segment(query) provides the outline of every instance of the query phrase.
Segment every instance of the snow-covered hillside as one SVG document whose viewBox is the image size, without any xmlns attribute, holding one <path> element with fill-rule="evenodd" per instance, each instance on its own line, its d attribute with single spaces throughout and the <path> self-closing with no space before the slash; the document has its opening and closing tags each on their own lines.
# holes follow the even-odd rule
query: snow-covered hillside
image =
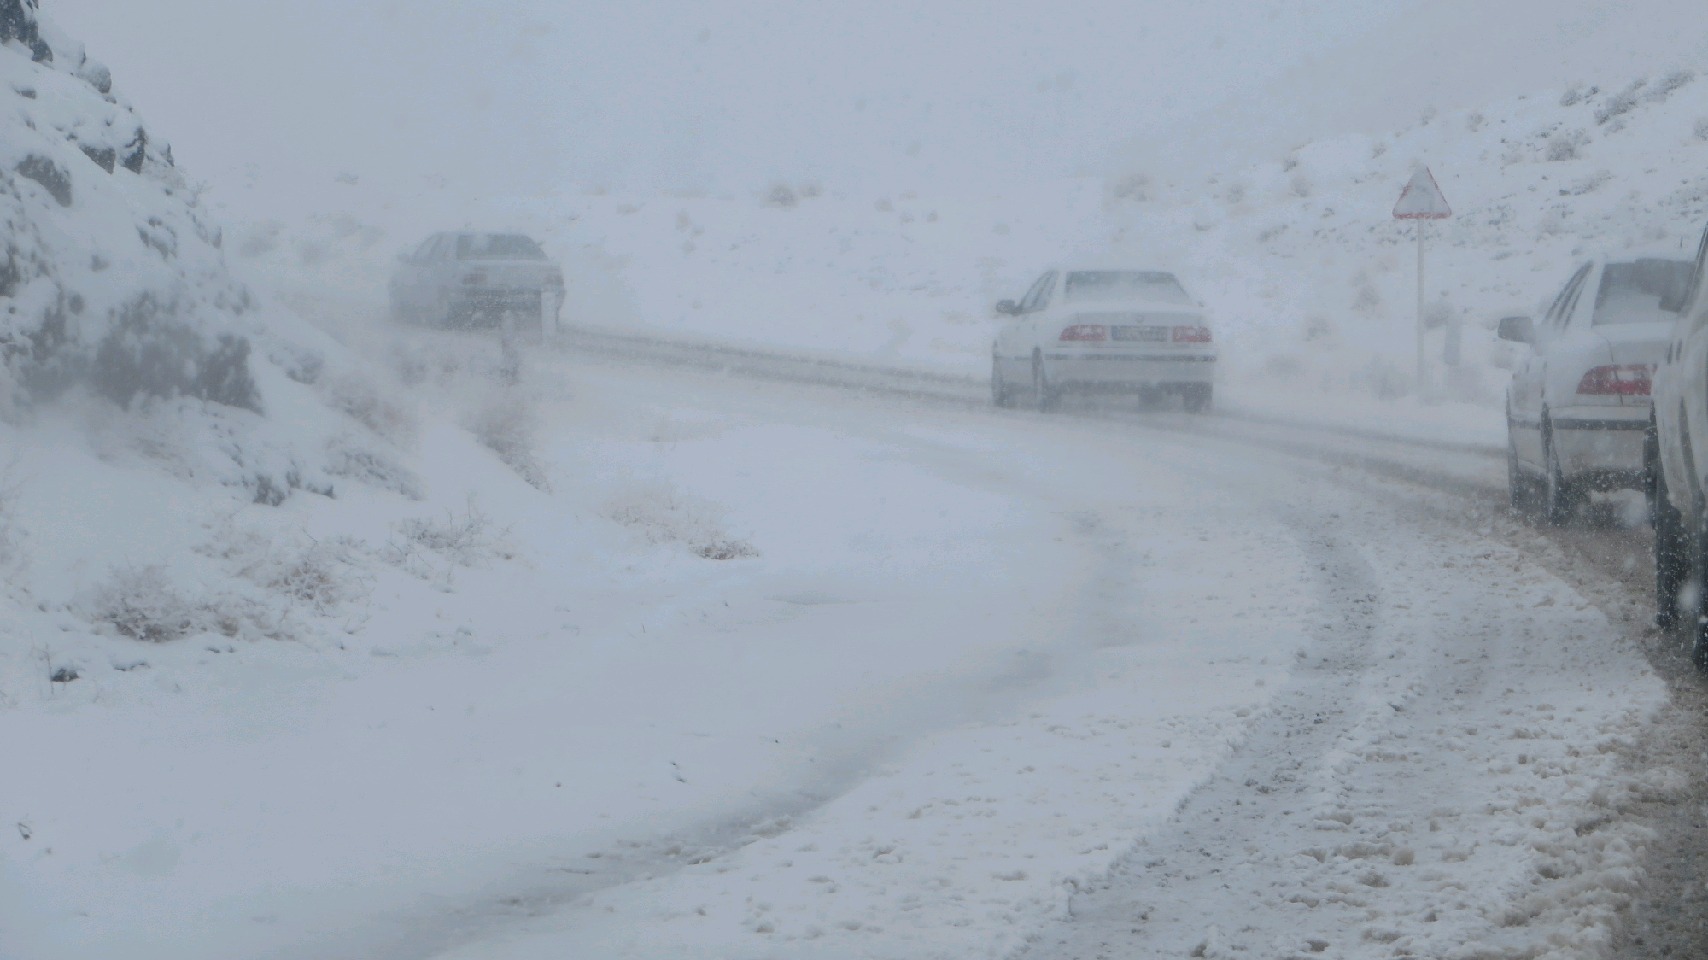
<svg viewBox="0 0 1708 960">
<path fill-rule="evenodd" d="M 491 218 L 538 233 L 571 274 L 571 322 L 831 353 L 981 375 L 987 367 L 995 299 L 1017 295 L 1046 264 L 1081 254 L 1163 264 L 1181 271 L 1218 317 L 1225 352 L 1224 393 L 1240 406 L 1337 419 L 1424 421 L 1498 441 L 1504 383 L 1517 349 L 1492 338 L 1499 316 L 1535 309 L 1589 252 L 1639 246 L 1690 249 L 1708 211 L 1708 118 L 1694 73 L 1674 72 L 1549 91 L 1458 112 L 1426 115 L 1400 130 L 1320 139 L 1263 162 L 1175 178 L 1134 166 L 1108 177 L 1041 183 L 1010 196 L 896 191 L 863 196 L 811 181 L 777 181 L 740 195 L 616 195 L 597 190 L 502 202 Z M 270 289 L 336 303 L 334 313 L 379 316 L 390 255 L 435 225 L 432 201 L 411 204 L 382 185 L 340 187 L 341 213 L 306 222 L 247 224 L 236 246 L 241 267 Z M 1398 193 L 1419 162 L 1431 166 L 1458 215 L 1433 228 L 1427 285 L 1433 379 L 1421 397 L 1412 381 L 1416 267 L 1412 228 L 1390 219 Z M 1447 371 L 1439 362 L 1451 326 L 1462 336 L 1461 364 Z"/>
</svg>

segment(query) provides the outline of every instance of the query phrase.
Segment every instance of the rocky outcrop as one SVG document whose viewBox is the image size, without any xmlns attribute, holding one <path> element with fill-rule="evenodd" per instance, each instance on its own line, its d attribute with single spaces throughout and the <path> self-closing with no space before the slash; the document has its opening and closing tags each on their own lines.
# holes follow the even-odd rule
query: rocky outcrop
<svg viewBox="0 0 1708 960">
<path fill-rule="evenodd" d="M 259 411 L 262 400 L 250 370 L 250 296 L 226 271 L 219 231 L 212 226 L 174 163 L 168 146 L 149 134 L 136 112 L 115 94 L 110 73 L 39 15 L 39 0 L 0 0 L 0 412 L 39 402 L 80 381 L 123 405 L 143 396 L 188 396 Z"/>
</svg>

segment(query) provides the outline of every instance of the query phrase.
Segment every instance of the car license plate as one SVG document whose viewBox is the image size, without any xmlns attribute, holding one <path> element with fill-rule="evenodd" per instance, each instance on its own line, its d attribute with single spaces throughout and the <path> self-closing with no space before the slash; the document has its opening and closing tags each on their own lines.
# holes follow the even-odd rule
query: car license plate
<svg viewBox="0 0 1708 960">
<path fill-rule="evenodd" d="M 1169 328 L 1160 326 L 1117 326 L 1112 329 L 1113 339 L 1117 341 L 1142 342 L 1162 342 L 1167 340 Z"/>
</svg>

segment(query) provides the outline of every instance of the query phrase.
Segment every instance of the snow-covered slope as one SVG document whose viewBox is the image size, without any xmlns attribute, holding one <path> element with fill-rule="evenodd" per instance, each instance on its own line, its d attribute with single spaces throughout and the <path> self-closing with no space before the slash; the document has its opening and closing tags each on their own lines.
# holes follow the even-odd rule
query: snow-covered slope
<svg viewBox="0 0 1708 960">
<path fill-rule="evenodd" d="M 1386 134 L 1347 134 L 1314 141 L 1264 161 L 1173 176 L 1133 164 L 1108 177 L 1038 183 L 1008 195 L 896 192 L 855 194 L 810 181 L 784 181 L 744 195 L 614 195 L 596 191 L 497 204 L 490 218 L 534 231 L 567 266 L 573 292 L 565 315 L 575 322 L 830 352 L 981 375 L 986 368 L 995 299 L 1017 295 L 1045 264 L 1075 254 L 1117 255 L 1179 269 L 1218 316 L 1225 343 L 1224 393 L 1241 406 L 1359 422 L 1406 420 L 1497 442 L 1505 378 L 1517 351 L 1491 335 L 1498 316 L 1535 308 L 1590 251 L 1673 245 L 1687 253 L 1708 209 L 1708 119 L 1694 72 L 1675 71 L 1646 77 L 1619 77 L 1419 118 Z M 237 243 L 240 265 L 266 287 L 337 302 L 334 313 L 378 316 L 390 255 L 431 227 L 438 212 L 376 185 L 339 193 L 341 213 L 309 221 L 248 225 Z M 1416 267 L 1411 227 L 1390 219 L 1393 203 L 1418 162 L 1431 166 L 1458 215 L 1433 229 L 1427 291 L 1432 382 L 1421 396 L 1412 381 Z M 1445 370 L 1440 362 L 1450 327 L 1462 338 L 1460 365 Z"/>
</svg>

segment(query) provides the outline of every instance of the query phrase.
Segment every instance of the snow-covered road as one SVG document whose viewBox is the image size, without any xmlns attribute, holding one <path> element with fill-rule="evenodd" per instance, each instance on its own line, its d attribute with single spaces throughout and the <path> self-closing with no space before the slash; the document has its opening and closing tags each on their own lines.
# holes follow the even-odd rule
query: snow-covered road
<svg viewBox="0 0 1708 960">
<path fill-rule="evenodd" d="M 334 644 L 155 654 L 154 680 L 123 671 L 11 706 L 6 813 L 27 816 L 29 837 L 6 841 L 0 876 L 20 958 L 330 958 L 1175 956 L 1594 956 L 1631 885 L 1646 834 L 1618 816 L 1629 797 L 1665 795 L 1676 777 L 1621 765 L 1666 693 L 1622 628 L 1516 546 L 1485 502 L 1488 456 L 1416 444 L 1375 459 L 1357 438 L 1293 440 L 1279 427 L 1185 418 L 1050 417 L 542 353 L 531 360 L 550 497 L 497 481 L 456 438 L 431 430 L 421 439 L 425 476 L 463 477 L 507 542 L 485 562 L 423 586 L 379 568 L 360 622 Z M 379 506 L 355 501 L 319 521 L 347 533 Z M 458 504 L 467 491 L 445 487 L 427 505 Z"/>
</svg>

